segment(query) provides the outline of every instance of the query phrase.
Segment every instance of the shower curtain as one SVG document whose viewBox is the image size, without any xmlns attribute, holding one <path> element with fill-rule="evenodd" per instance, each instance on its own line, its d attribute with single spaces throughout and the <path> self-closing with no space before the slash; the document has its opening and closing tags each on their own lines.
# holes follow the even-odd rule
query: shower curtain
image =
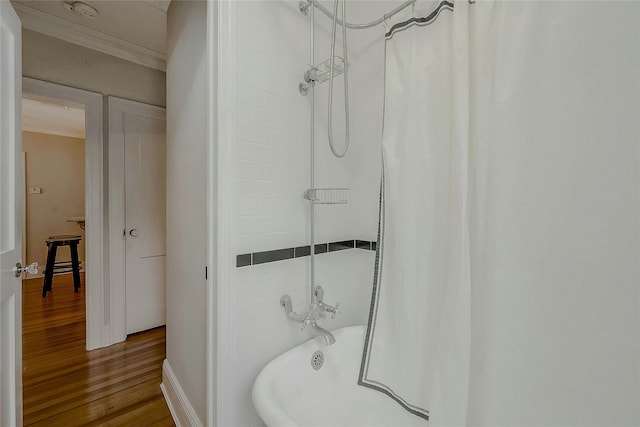
<svg viewBox="0 0 640 427">
<path fill-rule="evenodd" d="M 428 15 L 416 17 L 412 10 L 387 25 L 383 149 L 383 172 L 374 292 L 364 357 L 360 375 L 360 384 L 385 393 L 409 411 L 428 420 L 431 414 L 448 414 L 448 419 L 457 424 L 466 411 L 469 358 L 469 293 L 468 188 L 468 93 L 468 29 L 466 4 L 451 3 L 444 1 L 420 6 L 429 11 Z M 443 395 L 456 396 L 443 401 Z"/>
<path fill-rule="evenodd" d="M 617 396 L 595 387 L 575 390 L 569 381 L 549 388 L 531 387 L 537 393 L 530 401 L 510 400 L 529 392 L 522 384 L 555 383 L 554 370 L 576 372 L 575 383 L 597 375 L 603 383 L 611 379 L 593 368 L 600 356 L 584 361 L 587 335 L 603 326 L 589 316 L 596 304 L 613 298 L 628 309 L 639 276 L 632 259 L 638 256 L 638 115 L 640 107 L 638 73 L 638 5 L 631 2 L 506 2 L 457 0 L 420 2 L 386 23 L 385 100 L 383 134 L 383 162 L 378 237 L 372 300 L 358 384 L 384 393 L 408 411 L 434 425 L 549 423 L 556 412 L 560 424 L 571 424 L 556 402 L 574 399 L 576 405 L 606 406 L 616 418 L 633 413 L 637 389 Z M 616 296 L 600 289 L 615 269 L 614 283 L 627 291 Z M 569 330 L 566 306 L 577 312 L 583 322 Z M 564 350 L 546 363 L 554 369 L 539 364 L 536 357 Z M 589 289 L 591 301 L 575 295 L 583 287 Z M 601 413 L 585 415 L 583 423 L 592 423 Z M 634 367 L 626 359 L 620 361 L 621 370 Z M 624 217 L 616 226 L 611 211 Z M 635 239 L 625 238 L 623 228 L 635 235 Z M 602 416 L 600 424 L 610 424 L 611 418 Z M 534 306 L 547 317 L 537 318 Z M 621 357 L 612 351 L 611 360 Z"/>
</svg>

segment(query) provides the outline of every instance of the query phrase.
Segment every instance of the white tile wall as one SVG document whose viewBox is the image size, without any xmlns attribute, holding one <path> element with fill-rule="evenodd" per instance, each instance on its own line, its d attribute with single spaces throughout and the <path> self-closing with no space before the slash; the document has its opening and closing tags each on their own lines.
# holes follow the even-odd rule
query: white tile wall
<svg viewBox="0 0 640 427">
<path fill-rule="evenodd" d="M 297 87 L 309 62 L 308 39 L 308 18 L 298 13 L 298 1 L 238 1 L 238 111 L 236 227 L 236 254 L 307 245 L 309 241 L 309 208 L 302 196 L 309 185 L 309 128 L 310 98 L 299 95 Z M 381 96 L 371 94 L 382 92 L 382 43 L 377 49 L 371 46 L 376 34 L 371 32 L 355 35 L 350 34 L 351 49 L 360 54 L 368 64 L 353 60 L 351 82 L 365 77 L 368 81 L 352 84 L 352 148 L 346 159 L 338 160 L 330 157 L 326 136 L 326 84 L 318 88 L 316 128 L 316 186 L 344 186 L 352 188 L 350 204 L 338 206 L 319 206 L 316 211 L 318 242 L 352 239 L 374 240 L 376 235 L 381 117 Z M 280 297 L 287 292 L 292 296 L 295 311 L 303 311 L 308 303 L 309 257 L 236 269 L 233 300 L 234 371 L 237 381 L 233 392 L 235 407 L 228 408 L 237 426 L 262 425 L 251 403 L 251 387 L 256 376 L 265 364 L 287 349 L 310 338 L 310 333 L 287 321 L 279 304 Z M 374 257 L 374 252 L 354 249 L 317 256 L 317 279 L 324 288 L 327 302 L 341 302 L 344 312 L 338 319 L 324 323 L 328 329 L 366 322 L 370 300 Z M 319 60 L 329 56 L 328 41 L 318 40 Z M 317 38 L 325 40 L 329 21 L 318 29 Z M 354 10 L 368 7 L 349 3 Z M 318 13 L 317 23 L 324 17 Z M 336 136 L 342 131 L 336 127 Z"/>
</svg>

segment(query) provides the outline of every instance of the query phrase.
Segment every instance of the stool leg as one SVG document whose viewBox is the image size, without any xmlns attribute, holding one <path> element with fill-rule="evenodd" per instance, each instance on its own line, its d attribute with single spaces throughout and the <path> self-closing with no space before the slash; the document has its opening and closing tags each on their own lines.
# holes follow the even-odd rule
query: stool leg
<svg viewBox="0 0 640 427">
<path fill-rule="evenodd" d="M 74 291 L 79 293 L 80 284 L 81 286 L 80 279 L 79 263 L 78 256 L 77 243 L 70 243 L 70 249 L 72 261 L 72 268 L 74 284 Z"/>
<path fill-rule="evenodd" d="M 48 251 L 46 263 L 45 274 L 43 284 L 42 297 L 46 297 L 47 291 L 51 291 L 52 287 L 52 281 L 54 270 L 55 261 L 57 249 L 57 245 L 54 243 L 48 243 Z"/>
</svg>

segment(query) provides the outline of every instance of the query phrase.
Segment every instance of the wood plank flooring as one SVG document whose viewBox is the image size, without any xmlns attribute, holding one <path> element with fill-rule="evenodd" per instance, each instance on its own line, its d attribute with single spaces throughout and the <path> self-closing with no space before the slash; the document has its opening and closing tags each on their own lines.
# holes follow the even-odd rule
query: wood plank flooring
<svg viewBox="0 0 640 427">
<path fill-rule="evenodd" d="M 158 328 L 131 336 L 123 343 L 89 352 L 85 351 L 85 315 L 84 274 L 82 274 L 82 285 L 79 293 L 74 293 L 71 275 L 54 276 L 53 290 L 45 299 L 41 297 L 42 279 L 28 279 L 23 282 L 23 382 L 24 426 L 59 426 L 175 426 L 160 389 L 162 361 L 165 357 L 165 328 Z"/>
</svg>

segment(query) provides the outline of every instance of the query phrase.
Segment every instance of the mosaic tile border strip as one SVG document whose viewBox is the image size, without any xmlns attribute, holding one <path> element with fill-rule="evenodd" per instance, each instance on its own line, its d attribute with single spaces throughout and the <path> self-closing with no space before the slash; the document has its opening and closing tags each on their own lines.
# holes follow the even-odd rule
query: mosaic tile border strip
<svg viewBox="0 0 640 427">
<path fill-rule="evenodd" d="M 294 247 L 236 255 L 236 267 L 242 267 L 280 261 L 290 259 L 304 257 L 310 255 L 310 246 Z M 354 240 L 343 241 L 315 244 L 315 255 L 330 252 L 334 252 L 349 249 L 353 249 L 376 250 L 376 241 Z"/>
</svg>

